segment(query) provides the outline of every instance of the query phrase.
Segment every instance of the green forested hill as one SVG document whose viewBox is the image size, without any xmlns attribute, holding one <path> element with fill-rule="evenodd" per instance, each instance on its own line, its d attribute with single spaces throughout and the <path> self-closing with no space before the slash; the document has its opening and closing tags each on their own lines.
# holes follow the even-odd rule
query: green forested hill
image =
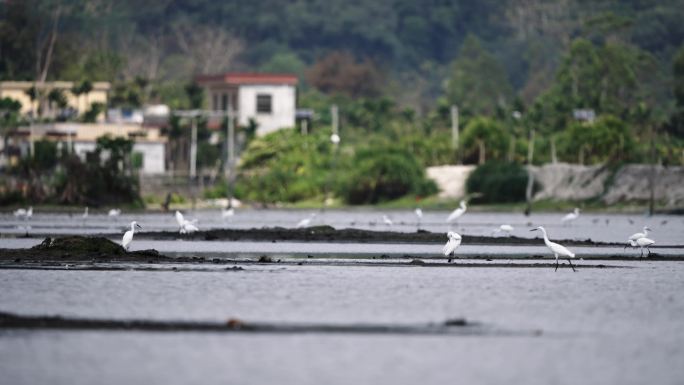
<svg viewBox="0 0 684 385">
<path fill-rule="evenodd" d="M 187 77 L 193 68 L 175 55 L 183 52 L 176 32 L 199 33 L 198 28 L 226 32 L 242 42 L 240 54 L 227 66 L 248 68 L 308 66 L 323 55 L 333 51 L 349 51 L 360 58 L 369 58 L 392 72 L 423 72 L 435 66 L 444 66 L 456 58 L 459 48 L 468 35 L 474 35 L 502 64 L 514 87 L 519 90 L 532 87 L 542 71 L 552 72 L 558 64 L 563 51 L 575 37 L 585 37 L 597 42 L 608 39 L 619 40 L 652 54 L 665 66 L 669 66 L 674 51 L 684 40 L 684 2 L 680 0 L 587 1 L 581 0 L 464 0 L 456 1 L 434 0 L 417 1 L 407 0 L 293 0 L 227 1 L 205 0 L 158 0 L 147 2 L 135 0 L 7 0 L 0 4 L 2 20 L 0 75 L 4 78 L 35 78 L 36 37 L 49 31 L 55 8 L 61 6 L 59 29 L 63 32 L 57 43 L 59 56 L 49 77 L 76 76 L 77 71 L 68 68 L 75 54 L 82 62 L 87 55 L 115 53 L 128 63 L 138 61 L 134 56 L 148 50 L 145 44 L 158 46 L 162 71 L 154 76 Z M 111 70 L 98 76 L 127 76 Z"/>
</svg>

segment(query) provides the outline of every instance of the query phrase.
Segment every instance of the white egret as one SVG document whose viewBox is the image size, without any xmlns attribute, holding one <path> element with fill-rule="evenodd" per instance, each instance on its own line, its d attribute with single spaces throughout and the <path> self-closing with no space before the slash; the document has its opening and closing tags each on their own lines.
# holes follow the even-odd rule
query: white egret
<svg viewBox="0 0 684 385">
<path fill-rule="evenodd" d="M 638 232 L 633 234 L 628 238 L 628 242 L 632 247 L 636 247 L 635 242 L 636 241 L 641 238 L 645 238 L 648 236 L 648 232 L 653 230 L 646 226 L 643 227 L 643 232 Z M 626 245 L 625 248 L 627 247 Z"/>
<path fill-rule="evenodd" d="M 185 221 L 184 217 L 182 213 L 178 211 L 175 211 L 175 218 L 179 226 L 179 229 L 182 230 L 184 221 Z"/>
<path fill-rule="evenodd" d="M 223 219 L 225 219 L 234 216 L 235 213 L 234 208 L 230 207 L 231 208 L 222 208 L 221 211 L 221 215 Z"/>
<path fill-rule="evenodd" d="M 200 230 L 196 227 L 197 219 L 193 219 L 192 221 L 185 219 L 182 213 L 176 210 L 175 214 L 175 218 L 179 225 L 179 231 L 181 234 L 190 233 Z"/>
<path fill-rule="evenodd" d="M 453 231 L 449 231 L 447 234 L 448 240 L 443 248 L 443 252 L 445 256 L 449 257 L 448 262 L 452 262 L 452 258 L 450 256 L 461 243 L 462 239 L 461 235 Z"/>
<path fill-rule="evenodd" d="M 446 221 L 451 222 L 457 219 L 465 213 L 467 209 L 466 204 L 464 200 L 460 200 L 459 208 L 455 209 L 448 217 Z"/>
<path fill-rule="evenodd" d="M 184 221 L 181 227 L 180 233 L 183 234 L 188 233 L 192 233 L 198 231 L 199 231 L 198 227 L 195 225 L 196 221 L 190 221 L 184 220 Z"/>
<path fill-rule="evenodd" d="M 643 249 L 646 248 L 648 252 L 648 256 L 650 256 L 651 252 L 650 250 L 650 246 L 654 244 L 656 242 L 654 240 L 644 237 L 642 237 L 635 240 L 630 240 L 630 243 L 632 247 L 640 247 L 641 251 L 640 257 L 643 257 Z"/>
<path fill-rule="evenodd" d="M 108 216 L 111 217 L 117 217 L 121 214 L 121 210 L 119 209 L 110 209 L 108 213 Z"/>
<path fill-rule="evenodd" d="M 82 217 L 84 220 L 87 219 L 87 218 L 89 214 L 89 209 L 86 205 L 83 215 L 82 213 Z"/>
<path fill-rule="evenodd" d="M 560 221 L 564 224 L 568 224 L 578 218 L 580 214 L 580 209 L 578 208 L 574 208 L 573 212 L 566 214 Z"/>
<path fill-rule="evenodd" d="M 575 258 L 575 254 L 565 247 L 557 243 L 551 242 L 548 237 L 546 231 L 542 225 L 538 227 L 529 231 L 534 231 L 538 230 L 542 232 L 545 244 L 551 250 L 555 257 L 556 263 L 555 271 L 557 271 L 559 263 L 558 259 L 559 255 L 565 257 L 568 261 L 573 271 L 576 271 L 574 267 L 571 262 L 570 258 Z"/>
<path fill-rule="evenodd" d="M 135 227 L 142 229 L 142 228 L 136 221 L 132 221 L 134 222 L 131 222 L 131 230 L 126 231 L 122 239 L 122 245 L 127 252 L 133 239 L 133 236 L 135 232 Z"/>
<path fill-rule="evenodd" d="M 301 228 L 308 227 L 311 223 L 311 221 L 315 218 L 317 214 L 316 213 L 312 213 L 309 217 L 303 219 L 297 223 L 296 228 Z"/>
<path fill-rule="evenodd" d="M 423 213 L 421 208 L 416 208 L 414 211 L 415 214 L 417 218 L 417 227 L 419 230 L 422 221 Z"/>
<path fill-rule="evenodd" d="M 382 219 L 385 224 L 390 227 L 393 225 L 393 221 L 386 215 L 383 215 Z"/>
<path fill-rule="evenodd" d="M 33 209 L 31 205 L 28 209 L 26 209 L 20 208 L 15 211 L 14 212 L 14 216 L 17 217 L 23 217 L 24 219 L 28 219 L 32 217 L 33 211 Z"/>
<path fill-rule="evenodd" d="M 514 231 L 514 229 L 511 225 L 505 224 L 503 224 L 498 228 L 493 231 L 493 234 L 497 234 L 503 232 L 508 236 Z"/>
</svg>

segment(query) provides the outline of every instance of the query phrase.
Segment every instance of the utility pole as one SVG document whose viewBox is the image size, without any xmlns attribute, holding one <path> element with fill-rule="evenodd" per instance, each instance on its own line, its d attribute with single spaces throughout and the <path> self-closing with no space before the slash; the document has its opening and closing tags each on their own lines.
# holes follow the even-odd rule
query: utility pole
<svg viewBox="0 0 684 385">
<path fill-rule="evenodd" d="M 655 199 L 655 179 L 656 174 L 655 139 L 655 132 L 653 124 L 651 124 L 650 131 L 650 168 L 649 183 L 650 187 L 649 206 L 649 216 L 652 216 L 654 213 Z"/>
<path fill-rule="evenodd" d="M 525 215 L 528 216 L 531 212 L 532 206 L 531 208 L 532 197 L 534 182 L 534 176 L 531 170 L 533 159 L 534 152 L 535 130 L 531 128 L 528 147 L 527 162 L 527 166 L 528 182 L 526 188 L 526 204 Z"/>
<path fill-rule="evenodd" d="M 228 106 L 227 116 L 228 120 L 227 125 L 227 164 L 226 171 L 232 173 L 232 167 L 235 161 L 235 138 L 234 119 L 234 115 L 232 110 L 232 106 Z"/>
<path fill-rule="evenodd" d="M 458 152 L 459 136 L 459 111 L 457 105 L 452 105 L 450 110 L 451 116 L 452 140 L 452 149 Z M 460 164 L 460 156 L 459 159 Z"/>
<path fill-rule="evenodd" d="M 191 138 L 189 166 L 189 175 L 190 179 L 194 179 L 196 176 L 196 168 L 197 146 L 197 117 L 201 115 L 201 111 L 197 110 L 182 110 L 176 111 L 173 114 L 181 117 L 189 118 L 191 121 Z"/>
<path fill-rule="evenodd" d="M 332 105 L 331 108 L 332 127 L 332 131 L 333 135 L 338 135 L 339 125 L 338 106 L 336 105 Z"/>
<path fill-rule="evenodd" d="M 308 121 L 306 118 L 301 120 L 301 133 L 304 137 L 305 136 L 308 134 Z"/>
<path fill-rule="evenodd" d="M 196 171 L 197 149 L 197 117 L 196 115 L 191 118 L 191 136 L 190 159 L 190 178 L 195 180 L 196 176 Z"/>
</svg>

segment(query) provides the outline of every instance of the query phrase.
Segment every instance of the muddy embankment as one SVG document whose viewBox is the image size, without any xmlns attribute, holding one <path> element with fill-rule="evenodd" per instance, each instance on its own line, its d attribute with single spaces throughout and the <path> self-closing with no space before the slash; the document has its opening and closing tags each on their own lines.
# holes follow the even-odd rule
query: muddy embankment
<svg viewBox="0 0 684 385">
<path fill-rule="evenodd" d="M 263 333 L 275 333 L 282 334 L 305 333 L 343 334 L 347 333 L 419 335 L 511 335 L 538 336 L 542 334 L 542 330 L 519 331 L 505 330 L 460 318 L 451 319 L 438 323 L 413 323 L 351 324 L 252 322 L 234 318 L 230 318 L 223 322 L 156 320 L 129 320 L 72 318 L 57 316 L 31 316 L 0 312 L 0 329 L 33 329 L 78 330 L 139 331 L 172 332 L 194 331 L 200 332 Z"/>
<path fill-rule="evenodd" d="M 445 243 L 447 239 L 444 233 L 438 233 L 421 230 L 412 233 L 355 229 L 336 229 L 330 226 L 316 226 L 297 229 L 276 227 L 270 228 L 236 229 L 219 229 L 200 231 L 190 234 L 179 235 L 177 231 L 147 232 L 136 234 L 137 239 L 170 240 L 180 239 L 214 241 L 218 240 L 227 241 L 264 241 L 335 242 L 364 243 L 411 243 L 416 244 Z M 463 244 L 478 245 L 540 245 L 544 242 L 540 239 L 534 239 L 511 236 L 507 237 L 481 236 L 463 235 Z M 596 242 L 589 239 L 583 240 L 567 240 L 559 241 L 564 244 L 578 246 L 615 246 L 623 244 L 614 243 Z"/>
<path fill-rule="evenodd" d="M 553 260 L 543 262 L 534 260 L 549 259 L 543 255 L 531 254 L 527 256 L 516 256 L 515 260 L 530 260 L 530 262 L 512 262 L 510 256 L 496 257 L 489 255 L 469 255 L 463 262 L 457 257 L 447 258 L 440 255 L 429 257 L 407 254 L 392 256 L 384 254 L 353 258 L 341 258 L 328 255 L 316 256 L 310 255 L 288 256 L 250 255 L 222 255 L 219 259 L 214 255 L 199 256 L 194 254 L 167 256 L 159 253 L 155 250 L 148 250 L 127 252 L 118 244 L 105 238 L 93 237 L 69 236 L 60 238 L 47 238 L 39 245 L 26 249 L 0 249 L 0 269 L 70 270 L 119 271 L 160 271 L 179 272 L 184 271 L 199 272 L 238 271 L 244 270 L 243 266 L 258 265 L 360 266 L 480 268 L 554 268 Z M 608 260 L 634 260 L 633 257 L 622 255 L 585 255 L 583 259 Z M 682 256 L 662 256 L 654 253 L 649 256 L 648 261 L 682 261 Z M 583 263 L 577 268 L 619 268 L 624 266 Z M 507 258 L 507 261 L 494 261 Z"/>
</svg>

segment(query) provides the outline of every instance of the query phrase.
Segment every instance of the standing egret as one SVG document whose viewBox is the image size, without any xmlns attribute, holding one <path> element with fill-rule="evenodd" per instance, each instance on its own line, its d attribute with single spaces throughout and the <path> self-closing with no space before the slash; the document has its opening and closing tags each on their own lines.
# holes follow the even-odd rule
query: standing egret
<svg viewBox="0 0 684 385">
<path fill-rule="evenodd" d="M 198 219 L 193 219 L 192 221 L 186 220 L 183 215 L 183 214 L 176 210 L 175 214 L 175 218 L 179 225 L 179 230 L 180 234 L 191 233 L 199 230 L 196 225 Z"/>
<path fill-rule="evenodd" d="M 555 271 L 557 271 L 559 263 L 558 259 L 559 255 L 566 257 L 571 267 L 574 272 L 576 271 L 574 267 L 571 262 L 570 258 L 575 258 L 575 254 L 573 253 L 565 247 L 557 243 L 551 242 L 548 237 L 545 229 L 541 226 L 538 227 L 529 231 L 534 231 L 538 230 L 542 232 L 545 244 L 551 250 L 555 257 L 556 263 Z"/>
<path fill-rule="evenodd" d="M 460 200 L 459 208 L 455 209 L 448 217 L 446 221 L 451 222 L 457 219 L 465 213 L 467 209 L 466 204 L 464 200 Z"/>
<path fill-rule="evenodd" d="M 382 219 L 385 224 L 389 227 L 391 227 L 393 225 L 393 221 L 386 215 L 383 215 Z"/>
<path fill-rule="evenodd" d="M 303 219 L 297 223 L 296 228 L 301 228 L 308 227 L 311 223 L 311 221 L 315 218 L 317 214 L 316 213 L 312 213 L 308 218 Z"/>
<path fill-rule="evenodd" d="M 175 218 L 179 226 L 179 228 L 182 232 L 183 226 L 183 224 L 185 220 L 183 214 L 180 212 L 179 211 L 175 211 Z"/>
<path fill-rule="evenodd" d="M 640 247 L 641 251 L 640 258 L 643 257 L 643 249 L 646 248 L 648 252 L 648 256 L 650 256 L 651 252 L 650 250 L 650 246 L 654 244 L 656 242 L 654 240 L 644 237 L 642 237 L 635 240 L 630 240 L 630 243 L 632 247 Z"/>
<path fill-rule="evenodd" d="M 235 213 L 234 208 L 230 207 L 228 208 L 223 208 L 221 209 L 221 213 L 222 219 L 225 219 L 234 216 Z"/>
<path fill-rule="evenodd" d="M 89 209 L 86 205 L 83 215 L 82 213 L 82 217 L 84 220 L 88 218 L 89 213 Z"/>
<path fill-rule="evenodd" d="M 14 216 L 17 217 L 22 217 L 27 220 L 31 218 L 33 213 L 33 209 L 31 205 L 28 209 L 26 209 L 20 208 L 15 211 L 14 212 Z"/>
<path fill-rule="evenodd" d="M 449 231 L 447 234 L 448 240 L 443 248 L 443 252 L 445 256 L 449 257 L 447 262 L 451 262 L 452 258 L 450 256 L 461 243 L 462 237 L 457 233 L 453 231 Z"/>
<path fill-rule="evenodd" d="M 192 233 L 200 230 L 198 228 L 195 224 L 196 220 L 192 221 L 184 220 L 182 225 L 181 226 L 180 233 L 183 234 L 188 233 Z"/>
<path fill-rule="evenodd" d="M 580 209 L 578 208 L 574 208 L 573 212 L 566 214 L 560 221 L 564 224 L 568 224 L 578 218 L 580 214 Z"/>
<path fill-rule="evenodd" d="M 648 232 L 653 230 L 646 226 L 643 227 L 643 232 L 638 232 L 633 234 L 628 238 L 628 242 L 632 247 L 636 247 L 635 241 L 636 241 L 641 238 L 645 238 L 648 236 Z M 627 247 L 626 245 L 625 248 Z"/>
<path fill-rule="evenodd" d="M 131 230 L 126 231 L 122 239 L 122 245 L 125 250 L 128 251 L 130 245 L 133 239 L 133 236 L 135 232 L 135 227 L 142 229 L 142 228 L 136 221 L 132 221 L 134 222 L 131 222 Z"/>
<path fill-rule="evenodd" d="M 421 208 L 416 208 L 414 212 L 417 218 L 417 229 L 420 229 L 421 221 L 422 221 L 423 213 Z"/>
<path fill-rule="evenodd" d="M 511 225 L 505 224 L 503 224 L 498 228 L 493 231 L 493 234 L 497 234 L 501 232 L 507 233 L 505 234 L 508 236 L 510 236 L 514 229 Z"/>
<path fill-rule="evenodd" d="M 118 217 L 120 215 L 121 211 L 120 209 L 110 209 L 108 213 L 108 216 L 111 217 Z"/>
</svg>

